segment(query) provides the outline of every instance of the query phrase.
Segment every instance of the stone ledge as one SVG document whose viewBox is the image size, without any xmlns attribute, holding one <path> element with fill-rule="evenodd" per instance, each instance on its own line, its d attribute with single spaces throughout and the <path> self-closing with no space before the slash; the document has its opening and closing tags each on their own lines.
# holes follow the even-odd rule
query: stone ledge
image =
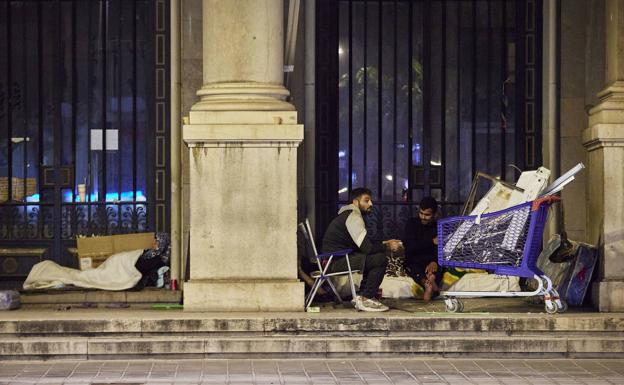
<svg viewBox="0 0 624 385">
<path fill-rule="evenodd" d="M 180 319 L 158 320 L 142 320 L 141 330 L 145 333 L 184 333 L 188 332 L 195 333 L 210 332 L 208 333 L 219 332 L 225 332 L 229 333 L 236 332 L 264 332 L 265 328 L 263 318 L 257 318 L 223 319 Z"/>
<path fill-rule="evenodd" d="M 300 143 L 303 139 L 303 125 L 293 124 L 193 124 L 183 126 L 183 139 L 188 145 L 200 146 L 207 143 L 251 143 L 249 144 L 287 142 Z"/>
<path fill-rule="evenodd" d="M 18 339 L 0 340 L 0 357 L 7 356 L 54 356 L 77 355 L 85 355 L 88 353 L 87 344 L 87 339 L 82 338 L 62 339 L 20 338 Z"/>
<path fill-rule="evenodd" d="M 120 354 L 173 354 L 177 353 L 188 354 L 204 353 L 206 343 L 203 339 L 183 338 L 152 339 L 150 338 L 113 340 L 93 338 L 87 341 L 88 351 L 89 355 Z"/>
<path fill-rule="evenodd" d="M 582 142 L 588 151 L 591 151 L 603 147 L 624 147 L 624 123 L 600 123 L 589 127 L 582 132 Z"/>
<path fill-rule="evenodd" d="M 472 355 L 511 354 L 543 354 L 600 356 L 609 355 L 620 356 L 624 355 L 624 338 L 545 338 L 541 336 L 519 338 L 457 337 L 430 337 L 410 338 L 406 337 L 312 338 L 295 337 L 291 338 L 134 338 L 122 339 L 92 338 L 73 338 L 62 340 L 50 338 L 27 338 L 0 340 L 0 355 L 5 356 L 22 357 L 39 356 L 58 357 L 82 355 L 113 358 L 124 356 L 128 357 L 150 355 L 222 355 L 270 354 L 286 355 L 291 354 L 315 356 L 332 356 L 344 354 L 395 355 L 422 354 L 468 354 Z"/>
<path fill-rule="evenodd" d="M 113 319 L 94 318 L 88 310 L 83 313 L 52 313 L 53 317 L 45 319 L 27 319 L 10 316 L 17 313 L 3 313 L 4 319 L 0 321 L 0 335 L 58 334 L 73 335 L 97 335 L 118 334 L 127 335 L 147 333 L 186 336 L 196 336 L 202 334 L 230 336 L 248 333 L 267 336 L 381 336 L 462 336 L 471 335 L 494 336 L 521 336 L 550 335 L 563 336 L 578 335 L 617 335 L 624 332 L 624 317 L 620 318 L 609 315 L 583 316 L 552 316 L 536 318 L 503 316 L 478 318 L 469 316 L 455 315 L 443 317 L 384 317 L 374 316 L 348 317 L 343 315 L 330 317 L 312 313 L 301 313 L 301 317 L 267 316 L 247 315 L 222 317 L 209 314 L 175 311 L 154 317 L 152 310 L 123 318 L 122 313 L 116 313 Z"/>
<path fill-rule="evenodd" d="M 182 292 L 163 289 L 147 289 L 139 291 L 122 291 L 118 292 L 99 290 L 78 290 L 58 291 L 50 290 L 42 292 L 29 292 L 21 293 L 20 298 L 22 304 L 81 304 L 85 302 L 100 303 L 116 303 L 120 302 L 127 303 L 179 303 L 182 297 Z"/>
<path fill-rule="evenodd" d="M 141 333 L 141 320 L 135 320 L 119 319 L 121 320 L 92 320 L 87 323 L 82 320 L 65 320 L 61 322 L 53 320 L 47 320 L 17 321 L 19 334 L 86 334 L 112 333 Z"/>
<path fill-rule="evenodd" d="M 194 124 L 281 124 L 297 124 L 297 111 L 208 111 L 190 110 L 189 115 L 190 122 L 194 122 Z"/>
</svg>

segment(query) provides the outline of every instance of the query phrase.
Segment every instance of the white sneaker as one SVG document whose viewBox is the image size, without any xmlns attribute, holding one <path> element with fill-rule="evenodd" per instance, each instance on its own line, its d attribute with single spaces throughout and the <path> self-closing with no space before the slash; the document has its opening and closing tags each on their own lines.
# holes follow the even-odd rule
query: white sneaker
<svg viewBox="0 0 624 385">
<path fill-rule="evenodd" d="M 375 299 L 364 298 L 364 297 L 357 295 L 354 301 L 355 308 L 359 311 L 376 312 L 380 312 L 387 311 L 390 309 L 387 306 Z"/>
</svg>

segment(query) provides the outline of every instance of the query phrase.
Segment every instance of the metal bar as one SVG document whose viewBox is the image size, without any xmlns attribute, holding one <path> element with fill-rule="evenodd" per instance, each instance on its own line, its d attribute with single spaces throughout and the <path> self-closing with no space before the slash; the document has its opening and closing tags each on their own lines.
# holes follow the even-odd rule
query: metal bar
<svg viewBox="0 0 624 385">
<path fill-rule="evenodd" d="M 471 73 L 472 79 L 472 95 L 471 97 L 472 101 L 471 105 L 472 109 L 471 113 L 472 115 L 472 131 L 471 133 L 472 137 L 471 141 L 472 153 L 471 159 L 472 165 L 472 170 L 471 175 L 474 175 L 476 171 L 476 159 L 477 155 L 476 148 L 476 107 L 477 61 L 477 34 L 476 11 L 476 4 L 473 0 L 472 7 L 472 69 Z"/>
<path fill-rule="evenodd" d="M 72 3 L 71 13 L 72 11 L 71 19 L 72 59 L 71 57 L 72 65 L 72 102 L 71 100 L 72 108 L 72 160 L 73 176 L 72 185 L 72 202 L 76 203 L 76 179 L 77 175 L 76 168 L 77 140 L 77 96 L 77 68 L 76 59 L 77 55 L 76 50 L 76 4 L 75 0 Z M 76 235 L 76 207 L 74 204 L 71 208 L 71 233 Z"/>
<path fill-rule="evenodd" d="M 117 17 L 117 26 L 118 30 L 117 43 L 117 50 L 116 54 L 118 59 L 117 62 L 117 103 L 118 113 L 117 150 L 117 169 L 118 174 L 117 187 L 118 198 L 121 202 L 121 194 L 123 190 L 122 185 L 122 169 L 121 165 L 122 161 L 122 146 L 125 142 L 121 140 L 122 136 L 122 75 L 121 77 L 122 69 L 122 59 L 121 55 L 122 47 L 122 26 L 121 22 L 123 14 L 122 1 L 118 0 L 118 7 L 119 17 Z M 118 231 L 121 232 L 122 224 L 121 216 L 122 214 L 121 210 L 122 205 L 118 203 L 117 208 L 118 217 L 117 223 Z"/>
<path fill-rule="evenodd" d="M 7 92 L 7 119 L 6 117 L 7 125 L 7 132 L 8 168 L 8 180 L 7 201 L 13 201 L 13 195 L 12 181 L 13 173 L 13 146 L 12 139 L 13 135 L 12 122 L 12 73 L 12 54 L 11 7 L 11 1 L 6 1 L 6 10 L 7 18 L 6 29 L 7 47 L 8 55 L 6 55 L 7 65 L 7 76 L 6 80 Z"/>
<path fill-rule="evenodd" d="M 462 39 L 461 28 L 461 4 L 457 2 L 456 14 L 457 36 L 457 48 L 456 46 L 457 54 L 456 71 L 457 75 L 456 84 L 456 122 L 456 131 L 457 129 L 456 138 L 457 161 L 456 168 L 458 171 L 456 174 L 457 183 L 456 185 L 458 189 L 462 185 L 461 178 L 461 134 L 462 130 L 461 109 L 461 58 L 461 43 Z M 460 193 L 458 193 L 458 198 L 461 199 Z"/>
<path fill-rule="evenodd" d="M 407 200 L 409 203 L 412 199 L 412 195 L 411 191 L 412 187 L 413 151 L 412 149 L 413 143 L 413 91 L 413 57 L 412 59 L 413 51 L 413 3 L 409 1 L 408 8 L 408 29 L 409 33 L 408 40 L 408 112 L 408 179 Z"/>
<path fill-rule="evenodd" d="M 137 11 L 136 4 L 136 0 L 133 0 L 133 6 L 132 10 L 133 14 L 132 35 L 132 48 L 133 52 L 132 59 L 132 77 L 133 81 L 132 98 L 132 122 L 133 120 L 132 129 L 133 136 L 132 147 L 132 175 L 133 207 L 133 213 L 136 213 L 137 208 L 136 204 L 137 198 L 136 194 L 137 186 L 137 145 L 136 141 L 137 125 L 137 73 L 136 54 L 137 56 L 136 47 L 137 34 L 136 25 L 136 15 Z"/>
<path fill-rule="evenodd" d="M 423 22 L 423 64 L 423 137 L 422 156 L 424 171 L 424 196 L 430 195 L 430 172 L 431 150 L 431 71 L 431 29 L 432 25 L 431 21 L 432 13 L 431 1 L 429 0 L 424 3 Z"/>
<path fill-rule="evenodd" d="M 368 182 L 367 177 L 367 143 L 368 145 L 367 136 L 368 127 L 367 112 L 368 82 L 368 67 L 367 62 L 368 40 L 368 2 L 363 2 L 364 10 L 364 18 L 363 22 L 364 30 L 363 34 L 364 38 L 363 54 L 364 62 L 363 107 L 363 176 L 363 187 L 367 186 Z"/>
<path fill-rule="evenodd" d="M 62 44 L 61 31 L 62 21 L 61 4 L 60 0 L 55 0 L 55 26 L 53 36 L 55 40 L 56 49 L 53 55 L 53 74 L 52 78 L 55 115 L 53 133 L 54 131 L 54 173 L 55 177 L 54 194 L 54 225 L 54 251 L 57 261 L 61 262 L 63 257 L 61 240 L 62 216 L 62 190 L 59 182 L 61 174 L 60 168 L 62 165 L 62 135 L 63 137 L 61 116 L 62 94 L 60 79 L 63 77 L 61 64 Z"/>
<path fill-rule="evenodd" d="M 25 10 L 26 4 L 22 4 L 22 36 L 23 40 L 22 51 L 22 65 L 24 70 L 22 79 L 23 85 L 23 95 L 22 99 L 23 107 L 23 141 L 22 139 L 23 147 L 23 182 L 24 200 L 25 202 L 28 195 L 27 183 L 28 177 L 28 144 L 30 140 L 28 120 L 28 90 L 27 83 L 28 79 L 27 74 L 28 70 L 27 61 L 28 63 L 27 53 L 28 49 L 27 44 L 27 35 L 26 22 L 25 22 L 27 10 Z M 26 205 L 24 206 L 25 214 L 27 213 Z"/>
<path fill-rule="evenodd" d="M 41 182 L 41 175 L 40 171 L 43 164 L 43 91 L 42 93 L 43 86 L 43 71 L 42 54 L 43 50 L 42 13 L 42 6 L 41 2 L 37 2 L 37 22 L 38 34 L 37 49 L 38 69 L 37 73 L 38 91 L 38 170 L 40 182 Z M 44 215 L 41 205 L 40 210 L 37 220 L 38 232 L 38 237 L 43 238 L 43 221 Z M 43 196 L 40 190 L 40 203 L 43 199 Z M 41 188 L 41 183 L 39 183 L 39 188 Z"/>
<path fill-rule="evenodd" d="M 383 95 L 382 91 L 383 87 L 382 75 L 383 71 L 383 62 L 382 58 L 383 48 L 383 23 L 382 17 L 383 9 L 381 0 L 378 0 L 378 48 L 377 52 L 378 56 L 378 69 L 377 73 L 378 79 L 378 101 L 377 99 L 378 107 L 378 149 L 378 195 L 380 199 L 383 199 L 382 188 L 382 183 L 383 171 L 382 166 L 383 156 L 383 138 L 382 134 L 383 126 L 383 118 L 382 120 L 383 112 L 382 107 Z M 365 148 L 365 154 L 366 152 L 366 146 Z"/>
<path fill-rule="evenodd" d="M 23 172 L 23 181 L 22 179 L 24 195 L 23 199 L 25 202 L 28 195 L 27 183 L 28 177 L 28 144 L 30 140 L 28 120 L 28 90 L 27 83 L 28 79 L 27 75 L 28 69 L 27 65 L 28 61 L 27 50 L 28 52 L 27 41 L 28 43 L 27 36 L 26 22 L 25 22 L 27 10 L 25 9 L 27 4 L 22 4 L 22 36 L 23 40 L 22 49 L 22 66 L 24 70 L 22 79 L 23 87 L 23 95 L 22 99 L 23 107 L 23 139 L 21 143 L 23 144 L 23 160 L 22 164 Z M 25 220 L 27 211 L 26 206 L 24 206 L 25 214 Z"/>
<path fill-rule="evenodd" d="M 397 173 L 397 158 L 396 154 L 397 140 L 397 82 L 398 74 L 397 57 L 398 45 L 397 41 L 398 33 L 398 5 L 397 0 L 394 0 L 394 32 L 393 73 L 394 84 L 393 95 L 393 148 L 392 152 L 393 156 L 393 164 L 392 195 L 393 199 L 396 199 L 396 184 L 398 180 Z"/>
<path fill-rule="evenodd" d="M 487 8 L 487 29 L 488 33 L 487 48 L 487 58 L 488 58 L 486 66 L 487 69 L 486 74 L 487 103 L 486 108 L 487 135 L 486 146 L 486 170 L 489 172 L 493 172 L 490 170 L 491 136 L 491 121 L 490 117 L 491 111 L 491 85 L 492 63 L 492 51 L 491 47 L 493 42 L 493 35 L 491 21 L 491 7 L 490 0 L 486 2 Z"/>
<path fill-rule="evenodd" d="M 350 195 L 352 190 L 353 160 L 353 70 L 352 66 L 353 38 L 353 20 L 352 1 L 349 1 L 349 13 L 348 17 L 349 23 L 349 50 L 348 54 L 349 70 L 349 118 L 348 147 L 349 145 L 348 162 L 348 191 Z"/>
<path fill-rule="evenodd" d="M 446 32 L 447 16 L 446 12 L 447 8 L 447 3 L 441 3 L 442 15 L 441 33 L 442 35 L 441 41 L 442 45 L 441 52 L 442 56 L 441 71 L 442 71 L 441 78 L 441 109 L 440 113 L 441 133 L 441 179 L 442 183 L 441 194 L 442 201 L 446 200 L 446 182 L 445 184 L 446 176 L 446 74 L 447 69 L 446 64 Z"/>
<path fill-rule="evenodd" d="M 91 79 L 91 63 L 89 59 L 87 63 L 87 126 L 88 148 L 88 172 L 87 170 L 88 185 L 86 191 L 87 196 L 85 201 L 89 203 L 87 214 L 87 224 L 89 231 L 92 227 L 92 219 L 91 193 L 93 186 L 93 175 L 92 168 L 93 162 L 92 158 L 93 156 L 91 146 L 91 126 L 92 120 L 91 111 L 92 103 L 91 92 L 92 88 Z M 87 37 L 88 35 L 87 44 L 87 57 L 92 58 L 91 41 L 91 30 L 92 22 L 91 1 L 87 3 L 88 24 Z"/>
<path fill-rule="evenodd" d="M 505 179 L 506 175 L 506 131 L 507 121 L 506 116 L 505 87 L 508 69 L 507 68 L 507 28 L 506 24 L 507 12 L 506 8 L 507 6 L 507 1 L 503 1 L 502 4 L 503 8 L 502 13 L 502 44 L 501 55 L 502 67 L 500 96 L 501 114 L 500 120 L 501 136 L 501 150 L 500 154 L 501 164 L 501 179 Z"/>
<path fill-rule="evenodd" d="M 108 120 L 107 111 L 107 47 L 107 40 L 108 4 L 105 0 L 100 2 L 101 12 L 100 16 L 101 24 L 101 44 L 102 66 L 102 118 L 102 184 L 103 198 L 97 199 L 106 203 L 107 183 L 107 118 Z M 108 234 L 108 221 L 106 220 L 105 230 Z"/>
</svg>

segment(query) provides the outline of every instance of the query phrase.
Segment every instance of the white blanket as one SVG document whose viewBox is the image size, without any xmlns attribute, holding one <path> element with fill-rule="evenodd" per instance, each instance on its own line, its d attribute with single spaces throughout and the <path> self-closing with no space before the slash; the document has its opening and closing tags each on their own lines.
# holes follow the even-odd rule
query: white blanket
<svg viewBox="0 0 624 385">
<path fill-rule="evenodd" d="M 78 270 L 61 266 L 51 261 L 47 260 L 34 265 L 23 285 L 23 289 L 40 289 L 57 287 L 65 285 L 74 285 L 78 287 L 89 288 L 93 288 L 105 290 L 124 290 L 134 287 L 142 277 L 141 273 L 135 268 L 135 264 L 142 253 L 142 250 L 133 250 L 112 255 L 103 263 L 95 269 L 83 271 Z"/>
</svg>

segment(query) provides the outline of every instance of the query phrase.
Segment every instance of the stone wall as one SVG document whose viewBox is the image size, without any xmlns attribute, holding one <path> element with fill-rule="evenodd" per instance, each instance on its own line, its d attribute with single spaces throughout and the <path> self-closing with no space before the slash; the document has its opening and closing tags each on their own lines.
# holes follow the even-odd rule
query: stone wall
<svg viewBox="0 0 624 385">
<path fill-rule="evenodd" d="M 579 162 L 587 163 L 587 152 L 582 143 L 582 132 L 588 125 L 588 110 L 598 103 L 597 93 L 603 89 L 605 80 L 604 63 L 605 38 L 604 29 L 604 0 L 567 0 L 561 2 L 561 43 L 560 134 L 560 162 L 561 172 L 565 172 Z M 586 228 L 586 217 L 592 213 L 586 213 L 587 190 L 587 169 L 579 175 L 575 181 L 566 187 L 562 194 L 566 229 L 570 238 L 595 244 L 598 239 L 588 239 Z"/>
<path fill-rule="evenodd" d="M 188 117 L 190 109 L 199 99 L 196 93 L 202 85 L 202 0 L 185 0 L 181 2 L 181 73 L 181 113 L 182 117 Z M 184 248 L 182 256 L 182 261 L 186 260 L 188 245 L 187 241 L 190 231 L 190 206 L 185 203 L 190 201 L 189 151 L 182 151 L 181 155 L 183 164 L 182 180 L 183 186 L 183 205 L 182 209 L 183 217 L 183 239 Z M 181 271 L 184 279 L 184 270 Z M 181 266 L 184 267 L 184 261 Z"/>
</svg>

